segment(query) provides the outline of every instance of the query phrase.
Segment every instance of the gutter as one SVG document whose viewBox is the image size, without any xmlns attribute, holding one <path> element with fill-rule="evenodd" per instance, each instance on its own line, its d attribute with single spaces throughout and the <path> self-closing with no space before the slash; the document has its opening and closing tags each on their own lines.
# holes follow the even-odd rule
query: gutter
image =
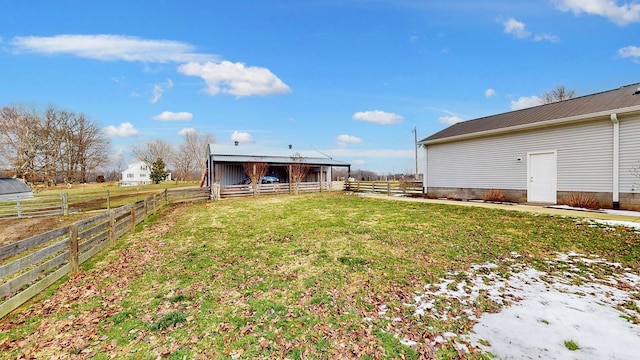
<svg viewBox="0 0 640 360">
<path fill-rule="evenodd" d="M 593 120 L 600 118 L 607 119 L 611 119 L 612 114 L 616 114 L 616 120 L 622 114 L 627 114 L 640 113 L 640 105 L 633 106 L 619 109 L 600 111 L 600 112 L 585 114 L 550 120 L 496 129 L 482 131 L 465 134 L 432 140 L 418 142 L 418 144 L 425 145 L 430 145 L 439 144 L 488 136 L 515 132 L 565 124 Z"/>
</svg>

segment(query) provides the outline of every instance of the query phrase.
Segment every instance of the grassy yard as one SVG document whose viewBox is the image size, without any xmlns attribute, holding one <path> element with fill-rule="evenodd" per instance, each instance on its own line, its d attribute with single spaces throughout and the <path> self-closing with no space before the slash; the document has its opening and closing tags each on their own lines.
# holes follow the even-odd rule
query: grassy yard
<svg viewBox="0 0 640 360">
<path fill-rule="evenodd" d="M 311 195 L 253 198 L 171 206 L 150 222 L 144 223 L 117 245 L 82 266 L 79 274 L 55 285 L 50 291 L 0 322 L 0 356 L 4 358 L 28 357 L 45 358 L 59 357 L 108 359 L 112 357 L 138 359 L 164 357 L 172 359 L 311 358 L 490 358 L 476 350 L 464 354 L 454 338 L 432 345 L 434 339 L 445 333 L 465 334 L 475 323 L 464 316 L 443 318 L 413 316 L 414 308 L 406 306 L 428 285 L 474 264 L 491 261 L 499 265 L 491 271 L 508 271 L 509 258 L 555 274 L 564 270 L 542 260 L 559 252 L 592 253 L 632 268 L 636 274 L 640 269 L 640 235 L 626 229 L 606 230 L 581 224 L 574 220 L 479 208 L 391 201 L 338 194 L 315 194 Z M 496 311 L 496 304 L 480 299 L 474 305 L 473 312 Z M 419 342 L 414 347 L 401 344 L 403 335 Z M 595 276 L 607 275 L 592 268 Z"/>
</svg>

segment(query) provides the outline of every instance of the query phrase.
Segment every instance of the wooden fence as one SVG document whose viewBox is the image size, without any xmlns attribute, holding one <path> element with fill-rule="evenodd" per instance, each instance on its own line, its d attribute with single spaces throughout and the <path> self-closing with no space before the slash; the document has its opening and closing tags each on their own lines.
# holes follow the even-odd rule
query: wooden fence
<svg viewBox="0 0 640 360">
<path fill-rule="evenodd" d="M 385 194 L 391 196 L 395 195 L 422 194 L 423 192 L 423 185 L 422 181 L 348 181 L 346 184 L 346 190 L 354 192 L 377 193 Z"/>
<path fill-rule="evenodd" d="M 341 181 L 333 181 L 331 182 L 325 182 L 321 184 L 320 182 L 303 182 L 298 185 L 298 193 L 305 193 L 329 191 L 343 191 L 345 188 L 345 183 Z M 220 198 L 228 198 L 254 196 L 254 190 L 251 184 L 245 184 L 243 185 L 228 185 L 220 187 Z M 257 195 L 277 195 L 290 194 L 294 193 L 294 185 L 289 183 L 272 183 L 268 184 L 259 184 Z"/>
<path fill-rule="evenodd" d="M 65 226 L 0 247 L 0 319 L 33 297 L 70 272 L 78 272 L 79 265 L 118 239 L 167 203 L 208 199 L 208 189 L 193 188 L 187 189 L 166 190 L 138 201 Z"/>
<path fill-rule="evenodd" d="M 16 200 L 0 202 L 0 219 L 4 219 L 30 217 L 38 217 L 62 215 L 68 207 L 66 194 L 54 195 L 26 197 L 22 198 L 18 197 Z"/>
</svg>

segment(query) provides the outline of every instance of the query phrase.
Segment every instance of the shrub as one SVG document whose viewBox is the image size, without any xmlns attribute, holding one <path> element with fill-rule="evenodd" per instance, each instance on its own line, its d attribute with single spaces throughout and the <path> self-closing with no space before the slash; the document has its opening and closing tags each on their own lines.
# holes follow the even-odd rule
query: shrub
<svg viewBox="0 0 640 360">
<path fill-rule="evenodd" d="M 563 200 L 564 204 L 572 207 L 576 207 L 596 210 L 600 208 L 600 203 L 592 196 L 586 193 L 580 192 L 572 192 L 565 196 L 564 196 Z"/>
<path fill-rule="evenodd" d="M 504 193 L 501 190 L 497 189 L 490 189 L 486 191 L 485 191 L 482 198 L 485 201 L 501 202 L 505 201 L 506 197 Z"/>
</svg>

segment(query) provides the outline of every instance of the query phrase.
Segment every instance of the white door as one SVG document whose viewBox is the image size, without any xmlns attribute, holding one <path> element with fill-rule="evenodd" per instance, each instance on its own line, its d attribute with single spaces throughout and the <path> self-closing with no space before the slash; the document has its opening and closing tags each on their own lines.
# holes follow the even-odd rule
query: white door
<svg viewBox="0 0 640 360">
<path fill-rule="evenodd" d="M 527 202 L 533 202 L 556 203 L 557 191 L 557 181 L 556 152 L 551 150 L 550 152 L 528 153 L 528 183 Z"/>
</svg>

